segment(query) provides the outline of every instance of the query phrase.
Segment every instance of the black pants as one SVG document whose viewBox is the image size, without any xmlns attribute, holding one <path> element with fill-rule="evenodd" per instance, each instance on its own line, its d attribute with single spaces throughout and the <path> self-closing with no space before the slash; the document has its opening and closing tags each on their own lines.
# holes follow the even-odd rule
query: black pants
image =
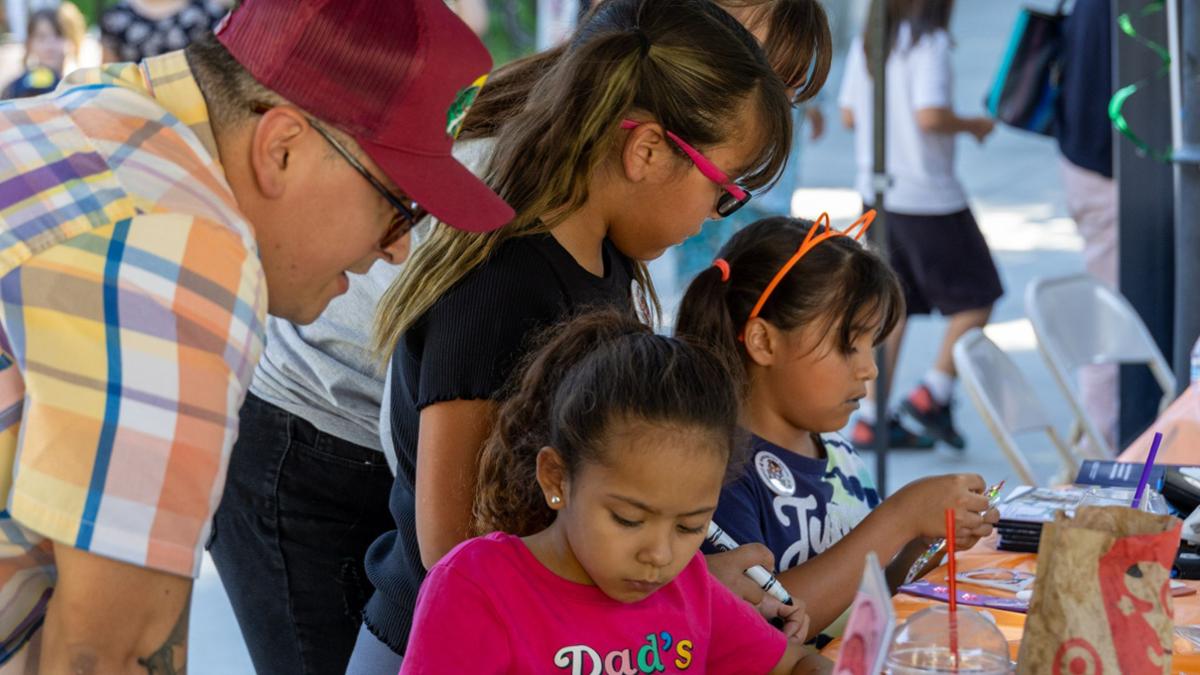
<svg viewBox="0 0 1200 675">
<path fill-rule="evenodd" d="M 322 433 L 306 421 L 250 394 L 241 410 L 239 437 L 233 449 L 223 499 L 216 514 L 210 550 L 236 616 L 256 670 L 261 675 L 343 675 L 357 636 L 362 609 L 372 590 L 362 563 L 367 548 L 380 534 L 395 528 L 388 510 L 388 494 L 393 480 L 382 453 Z"/>
</svg>

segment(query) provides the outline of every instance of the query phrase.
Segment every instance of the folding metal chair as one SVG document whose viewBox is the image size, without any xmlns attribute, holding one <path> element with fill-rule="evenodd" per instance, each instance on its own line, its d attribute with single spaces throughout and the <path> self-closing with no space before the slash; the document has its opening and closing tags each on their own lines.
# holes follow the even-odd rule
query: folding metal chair
<svg viewBox="0 0 1200 675">
<path fill-rule="evenodd" d="M 1073 477 L 1079 468 L 1078 458 L 1059 436 L 1032 387 L 1010 357 L 1005 353 L 979 329 L 971 329 L 954 344 L 953 357 L 961 384 L 998 444 L 1022 480 L 1029 485 L 1047 485 L 1055 479 L 1049 477 L 1038 481 L 1031 466 L 1014 439 L 1014 435 L 1040 431 L 1047 435 L 1063 460 L 1063 472 Z"/>
<path fill-rule="evenodd" d="M 1085 436 L 1088 442 L 1085 452 L 1094 459 L 1112 459 L 1117 454 L 1084 410 L 1073 381 L 1078 369 L 1086 365 L 1115 364 L 1146 364 L 1164 393 L 1160 405 L 1160 413 L 1172 400 L 1176 387 L 1174 375 L 1139 315 L 1121 295 L 1090 276 L 1080 274 L 1063 277 L 1034 279 L 1026 289 L 1026 308 L 1038 340 L 1039 349 L 1073 411 L 1072 444 Z"/>
</svg>

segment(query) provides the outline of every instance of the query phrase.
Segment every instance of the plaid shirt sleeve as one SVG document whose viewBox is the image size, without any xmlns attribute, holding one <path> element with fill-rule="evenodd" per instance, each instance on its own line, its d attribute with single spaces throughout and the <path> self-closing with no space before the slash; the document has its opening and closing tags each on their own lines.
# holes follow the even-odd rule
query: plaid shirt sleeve
<svg viewBox="0 0 1200 675">
<path fill-rule="evenodd" d="M 237 431 L 236 417 L 261 347 L 258 315 L 264 300 L 258 261 L 228 229 L 201 218 L 174 214 L 143 215 L 92 230 L 39 254 L 0 281 L 4 331 L 24 380 L 25 396 L 9 511 L 20 525 L 56 541 L 130 563 L 184 575 L 198 575 L 203 541 L 222 492 L 225 465 Z"/>
<path fill-rule="evenodd" d="M 184 576 L 197 576 L 209 524 L 222 492 L 225 470 L 237 429 L 237 415 L 262 347 L 267 302 L 265 281 L 252 231 L 239 213 L 221 170 L 189 124 L 207 128 L 204 120 L 183 121 L 143 94 L 100 82 L 59 92 L 48 97 L 0 104 L 0 496 L 6 506 L 0 518 L 0 664 L 15 652 L 38 626 L 55 579 L 51 541 L 129 563 Z"/>
</svg>

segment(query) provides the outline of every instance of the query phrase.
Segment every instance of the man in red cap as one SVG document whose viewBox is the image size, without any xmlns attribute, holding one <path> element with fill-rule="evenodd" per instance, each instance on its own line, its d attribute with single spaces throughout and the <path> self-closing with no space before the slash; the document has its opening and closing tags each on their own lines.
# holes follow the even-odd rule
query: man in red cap
<svg viewBox="0 0 1200 675">
<path fill-rule="evenodd" d="M 267 312 L 296 323 L 310 322 L 348 285 L 347 272 L 364 272 L 380 258 L 395 262 L 405 257 L 408 229 L 428 212 L 463 230 L 486 232 L 511 219 L 512 211 L 449 154 L 454 135 L 492 63 L 480 41 L 438 0 L 245 0 L 211 38 L 165 56 L 73 74 L 54 95 L 0 104 L 0 470 L 0 498 L 0 662 L 17 671 L 22 660 L 44 672 L 184 672 L 188 603 L 238 425 L 237 414 L 260 351 Z"/>
</svg>

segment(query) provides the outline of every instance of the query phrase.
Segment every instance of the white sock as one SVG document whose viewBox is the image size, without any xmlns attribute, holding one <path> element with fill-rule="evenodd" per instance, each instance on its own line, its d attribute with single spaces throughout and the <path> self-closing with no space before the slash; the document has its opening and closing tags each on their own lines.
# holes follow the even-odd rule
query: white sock
<svg viewBox="0 0 1200 675">
<path fill-rule="evenodd" d="M 946 405 L 950 400 L 953 394 L 955 380 L 954 376 L 943 372 L 935 368 L 932 368 L 924 374 L 923 383 L 929 390 L 935 402 L 941 405 Z"/>
<path fill-rule="evenodd" d="M 858 411 L 858 419 L 864 422 L 869 426 L 874 426 L 877 420 L 876 409 L 876 404 L 874 400 L 863 398 Z"/>
</svg>

